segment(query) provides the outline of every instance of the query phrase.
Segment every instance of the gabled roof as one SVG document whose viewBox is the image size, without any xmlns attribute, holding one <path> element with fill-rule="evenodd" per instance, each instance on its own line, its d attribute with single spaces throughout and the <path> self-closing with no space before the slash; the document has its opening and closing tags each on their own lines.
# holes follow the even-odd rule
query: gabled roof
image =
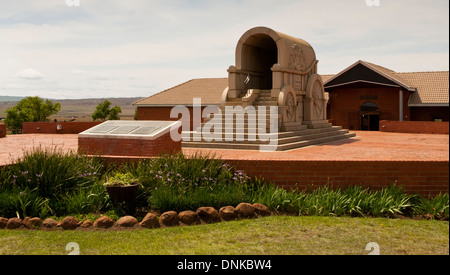
<svg viewBox="0 0 450 275">
<path fill-rule="evenodd" d="M 415 91 L 415 88 L 408 86 L 404 81 L 404 80 L 397 76 L 395 72 L 391 70 L 381 66 L 371 63 L 364 61 L 360 60 L 355 63 L 349 67 L 345 69 L 336 75 L 328 79 L 324 84 L 326 88 L 346 85 L 358 82 L 362 82 L 380 84 L 390 86 L 398 86 L 412 92 Z M 382 77 L 374 77 L 374 75 L 368 75 L 366 72 L 363 77 L 359 76 L 355 79 L 346 79 L 339 81 L 345 75 L 351 71 L 356 68 L 360 68 L 364 67 L 373 72 L 377 74 Z"/>
<path fill-rule="evenodd" d="M 395 84 L 394 86 L 400 87 L 411 92 L 409 102 L 409 106 L 413 107 L 428 106 L 449 106 L 449 71 L 419 72 L 399 73 L 384 67 L 375 64 L 360 60 L 336 75 L 331 77 L 324 81 L 325 88 L 329 88 L 351 84 L 348 82 L 338 80 L 348 72 L 358 66 L 362 66 L 378 74 L 387 80 L 382 83 L 375 81 L 373 82 L 367 79 L 362 79 L 352 83 L 358 82 L 375 83 L 388 86 Z"/>
</svg>

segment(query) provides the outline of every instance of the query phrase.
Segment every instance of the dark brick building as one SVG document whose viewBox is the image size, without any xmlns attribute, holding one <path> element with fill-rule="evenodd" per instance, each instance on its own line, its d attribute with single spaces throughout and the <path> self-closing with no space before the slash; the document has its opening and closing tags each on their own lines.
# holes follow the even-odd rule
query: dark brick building
<svg viewBox="0 0 450 275">
<path fill-rule="evenodd" d="M 424 72 L 398 73 L 386 68 L 364 61 L 359 61 L 338 74 L 333 76 L 327 76 L 324 82 L 325 88 L 329 95 L 328 110 L 328 118 L 335 124 L 351 130 L 379 130 L 379 121 L 383 120 L 400 121 L 449 121 L 449 72 Z"/>
</svg>

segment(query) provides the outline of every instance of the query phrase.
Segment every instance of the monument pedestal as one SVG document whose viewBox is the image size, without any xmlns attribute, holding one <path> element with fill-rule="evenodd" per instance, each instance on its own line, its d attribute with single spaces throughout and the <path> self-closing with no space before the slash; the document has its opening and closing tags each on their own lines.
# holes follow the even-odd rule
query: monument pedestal
<svg viewBox="0 0 450 275">
<path fill-rule="evenodd" d="M 312 129 L 317 129 L 330 127 L 332 126 L 331 123 L 328 122 L 328 120 L 319 120 L 315 121 L 303 121 L 303 124 L 307 126 L 307 128 Z"/>
</svg>

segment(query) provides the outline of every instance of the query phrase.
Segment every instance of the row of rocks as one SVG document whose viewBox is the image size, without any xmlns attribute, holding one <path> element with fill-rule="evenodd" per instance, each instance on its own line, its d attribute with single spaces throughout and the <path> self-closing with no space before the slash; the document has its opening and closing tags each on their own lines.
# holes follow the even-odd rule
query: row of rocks
<svg viewBox="0 0 450 275">
<path fill-rule="evenodd" d="M 262 216 L 267 216 L 271 214 L 270 210 L 264 205 L 258 203 L 256 204 L 241 203 L 237 207 L 227 206 L 220 208 L 218 212 L 214 207 L 201 207 L 194 211 L 185 211 L 178 213 L 174 211 L 168 211 L 158 216 L 152 213 L 148 213 L 140 223 L 135 217 L 131 216 L 122 217 L 116 222 L 108 216 L 102 216 L 93 222 L 89 220 L 81 222 L 71 216 L 64 218 L 60 223 L 50 217 L 44 220 L 37 218 L 31 218 L 27 217 L 22 220 L 18 218 L 12 218 L 8 219 L 0 217 L 0 229 L 13 229 L 24 228 L 33 229 L 44 228 L 51 229 L 59 227 L 65 230 L 74 230 L 78 228 L 110 228 L 114 226 L 122 228 L 138 227 L 148 228 L 167 227 L 181 225 L 193 225 L 205 223 L 214 223 L 224 221 L 228 221 L 245 218 L 256 218 Z"/>
</svg>

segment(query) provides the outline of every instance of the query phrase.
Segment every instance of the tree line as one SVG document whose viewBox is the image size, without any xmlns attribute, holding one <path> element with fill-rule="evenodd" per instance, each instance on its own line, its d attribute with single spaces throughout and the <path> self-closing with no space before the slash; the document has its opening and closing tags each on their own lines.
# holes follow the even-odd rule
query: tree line
<svg viewBox="0 0 450 275">
<path fill-rule="evenodd" d="M 50 116 L 58 113 L 61 109 L 61 103 L 55 103 L 48 99 L 44 99 L 36 96 L 34 97 L 27 97 L 18 102 L 18 104 L 6 110 L 6 117 L 4 122 L 9 130 L 14 134 L 20 134 L 22 130 L 22 124 L 25 122 L 45 122 L 49 121 Z M 92 115 L 92 119 L 95 121 L 100 120 L 100 121 L 113 120 L 120 120 L 119 113 L 122 113 L 121 107 L 117 106 L 111 107 L 112 103 L 106 99 L 103 103 L 98 104 Z"/>
</svg>

